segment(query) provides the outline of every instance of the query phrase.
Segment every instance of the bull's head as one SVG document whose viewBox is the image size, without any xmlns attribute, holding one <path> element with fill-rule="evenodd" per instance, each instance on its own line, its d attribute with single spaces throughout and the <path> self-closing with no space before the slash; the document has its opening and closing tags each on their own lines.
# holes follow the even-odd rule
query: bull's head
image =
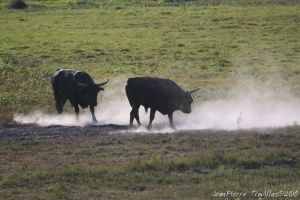
<svg viewBox="0 0 300 200">
<path fill-rule="evenodd" d="M 189 90 L 185 92 L 184 93 L 182 101 L 180 108 L 181 111 L 188 114 L 189 113 L 191 113 L 191 105 L 193 101 L 191 94 L 199 90 L 199 88 L 195 89 Z"/>
<path fill-rule="evenodd" d="M 86 106 L 90 105 L 91 106 L 97 106 L 97 97 L 98 93 L 102 90 L 104 90 L 103 86 L 102 88 L 101 86 L 105 85 L 109 80 L 96 84 L 87 84 L 79 82 L 77 82 L 78 87 L 79 85 L 79 90 L 78 92 L 81 100 L 81 104 L 85 105 Z"/>
</svg>

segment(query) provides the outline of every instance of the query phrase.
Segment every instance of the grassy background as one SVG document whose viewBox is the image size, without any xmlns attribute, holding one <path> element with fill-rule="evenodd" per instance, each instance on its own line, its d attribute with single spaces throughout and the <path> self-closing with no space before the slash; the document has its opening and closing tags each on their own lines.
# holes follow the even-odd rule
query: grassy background
<svg viewBox="0 0 300 200">
<path fill-rule="evenodd" d="M 226 96 L 229 88 L 239 80 L 241 75 L 260 80 L 272 79 L 274 86 L 286 86 L 298 95 L 300 90 L 299 67 L 300 56 L 299 29 L 299 12 L 300 5 L 294 1 L 263 1 L 259 4 L 255 1 L 195 1 L 176 4 L 167 4 L 161 1 L 96 1 L 58 1 L 28 1 L 29 9 L 23 10 L 14 10 L 5 8 L 9 1 L 1 1 L 0 24 L 0 111 L 2 118 L 10 113 L 21 112 L 38 109 L 50 112 L 54 112 L 52 93 L 50 85 L 50 78 L 53 72 L 59 67 L 68 67 L 87 71 L 97 80 L 108 78 L 112 79 L 121 75 L 129 77 L 139 75 L 162 76 L 172 78 L 185 88 L 200 86 L 201 90 L 196 97 L 196 101 L 218 97 Z M 93 6 L 85 7 L 84 2 L 93 3 Z M 69 5 L 77 2 L 76 9 Z"/>
</svg>

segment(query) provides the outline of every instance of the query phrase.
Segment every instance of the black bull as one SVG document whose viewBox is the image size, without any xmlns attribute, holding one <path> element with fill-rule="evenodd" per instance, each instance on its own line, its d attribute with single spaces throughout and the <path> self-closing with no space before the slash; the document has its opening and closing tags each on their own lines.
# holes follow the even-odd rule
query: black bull
<svg viewBox="0 0 300 200">
<path fill-rule="evenodd" d="M 138 112 L 140 105 L 144 106 L 146 110 L 150 107 L 150 120 L 148 125 L 148 129 L 150 129 L 155 116 L 155 112 L 158 111 L 165 115 L 167 114 L 169 119 L 170 125 L 173 128 L 175 128 L 173 122 L 173 111 L 179 110 L 185 113 L 191 113 L 191 104 L 193 101 L 191 94 L 200 89 L 196 89 L 189 91 L 183 91 L 176 83 L 171 80 L 167 79 L 156 78 L 146 77 L 138 77 L 134 78 L 128 78 L 127 84 L 125 88 L 128 100 L 132 108 L 130 115 L 130 126 L 132 126 L 134 117 L 139 125 L 141 125 Z"/>
<path fill-rule="evenodd" d="M 108 81 L 103 82 L 96 85 L 90 75 L 85 72 L 72 70 L 73 69 L 60 69 L 55 72 L 52 77 L 51 81 L 54 94 L 55 102 L 56 109 L 59 114 L 63 112 L 63 107 L 68 99 L 74 108 L 78 120 L 79 109 L 79 105 L 83 108 L 89 107 L 91 112 L 93 121 L 97 122 L 94 111 L 94 107 L 97 106 L 97 96 L 99 91 L 104 90 L 101 86 L 105 85 Z"/>
</svg>

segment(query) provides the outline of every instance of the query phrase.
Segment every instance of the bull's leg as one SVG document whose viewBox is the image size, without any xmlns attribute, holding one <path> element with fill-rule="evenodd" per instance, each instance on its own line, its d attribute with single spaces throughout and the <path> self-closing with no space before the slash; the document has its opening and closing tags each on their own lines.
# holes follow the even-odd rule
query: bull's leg
<svg viewBox="0 0 300 200">
<path fill-rule="evenodd" d="M 139 111 L 139 106 L 133 106 L 131 111 L 130 114 L 130 127 L 134 126 L 133 125 L 133 122 L 134 118 L 135 118 L 139 126 L 141 125 L 139 118 L 138 109 Z"/>
<path fill-rule="evenodd" d="M 150 130 L 152 127 L 152 123 L 155 117 L 155 114 L 156 110 L 155 109 L 151 109 L 150 114 L 150 118 L 148 126 L 148 130 Z"/>
<path fill-rule="evenodd" d="M 54 92 L 55 104 L 56 109 L 58 114 L 61 114 L 63 111 L 63 107 L 66 101 L 64 99 L 60 98 L 56 92 Z"/>
<path fill-rule="evenodd" d="M 173 113 L 169 113 L 168 116 L 171 128 L 174 129 L 176 129 L 173 122 Z"/>
<path fill-rule="evenodd" d="M 141 124 L 139 118 L 139 106 L 135 109 L 134 116 L 138 124 L 139 127 Z"/>
<path fill-rule="evenodd" d="M 58 114 L 61 114 L 63 111 L 63 106 L 61 102 L 59 101 L 55 101 L 55 103 L 56 109 Z"/>
<path fill-rule="evenodd" d="M 76 115 L 76 120 L 79 121 L 79 108 L 77 103 L 76 105 L 75 103 L 74 108 Z"/>
<path fill-rule="evenodd" d="M 93 106 L 90 106 L 90 110 L 92 115 L 93 122 L 96 123 L 97 123 L 97 118 L 96 120 L 94 108 Z"/>
<path fill-rule="evenodd" d="M 132 109 L 130 113 L 130 122 L 129 126 L 132 127 L 133 126 L 134 114 L 134 109 Z"/>
</svg>

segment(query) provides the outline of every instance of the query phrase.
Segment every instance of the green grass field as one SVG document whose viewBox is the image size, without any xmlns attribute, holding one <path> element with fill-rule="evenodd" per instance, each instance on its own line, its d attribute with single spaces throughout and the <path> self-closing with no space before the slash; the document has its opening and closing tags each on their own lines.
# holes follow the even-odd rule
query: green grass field
<svg viewBox="0 0 300 200">
<path fill-rule="evenodd" d="M 130 77 L 138 75 L 161 76 L 168 77 L 176 81 L 185 88 L 199 86 L 201 90 L 196 97 L 196 101 L 218 97 L 226 96 L 228 89 L 238 81 L 240 76 L 245 76 L 259 80 L 271 79 L 275 86 L 287 85 L 293 92 L 299 95 L 300 88 L 299 69 L 300 58 L 299 25 L 299 12 L 300 4 L 289 1 L 284 4 L 280 1 L 264 2 L 260 4 L 250 1 L 224 1 L 224 5 L 217 1 L 202 1 L 184 4 L 165 5 L 160 2 L 153 3 L 146 1 L 132 4 L 124 2 L 105 4 L 101 1 L 93 2 L 99 5 L 87 9 L 80 7 L 76 9 L 70 8 L 67 1 L 28 1 L 32 5 L 42 5 L 46 8 L 19 10 L 5 9 L 8 1 L 1 1 L 2 8 L 0 14 L 0 76 L 0 112 L 4 116 L 8 113 L 25 112 L 36 109 L 50 112 L 54 112 L 52 93 L 50 85 L 50 78 L 53 72 L 59 67 L 68 67 L 87 71 L 97 80 L 108 78 L 113 79 L 120 76 Z"/>
<path fill-rule="evenodd" d="M 184 88 L 201 87 L 195 98 L 196 102 L 230 96 L 230 88 L 245 79 L 266 83 L 274 89 L 285 88 L 295 96 L 300 97 L 300 3 L 296 0 L 197 0 L 193 1 L 161 0 L 154 1 L 122 0 L 115 1 L 101 0 L 84 0 L 72 1 L 62 0 L 26 1 L 30 8 L 23 10 L 7 9 L 8 0 L 0 0 L 0 122 L 12 120 L 14 113 L 24 113 L 36 110 L 53 113 L 55 112 L 50 82 L 50 77 L 58 67 L 73 68 L 90 73 L 95 80 L 112 79 L 122 79 L 133 76 L 158 76 L 171 78 Z M 299 126 L 275 129 L 224 131 L 209 131 L 179 132 L 171 134 L 125 134 L 56 138 L 16 138 L 12 136 L 2 137 L 2 131 L 9 130 L 0 124 L 0 199 L 204 199 L 225 199 L 212 197 L 214 191 L 223 192 L 229 190 L 249 193 L 246 198 L 228 198 L 232 199 L 273 199 L 249 197 L 252 190 L 295 191 L 300 190 L 300 139 Z M 119 87 L 124 87 L 125 83 L 120 83 Z"/>
</svg>

